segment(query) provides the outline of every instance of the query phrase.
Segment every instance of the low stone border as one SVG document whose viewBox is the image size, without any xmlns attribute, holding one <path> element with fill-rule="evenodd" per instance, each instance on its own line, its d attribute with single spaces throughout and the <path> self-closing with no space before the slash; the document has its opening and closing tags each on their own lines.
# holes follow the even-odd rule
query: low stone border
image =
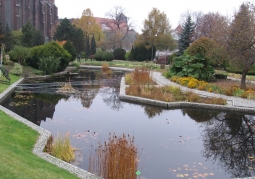
<svg viewBox="0 0 255 179">
<path fill-rule="evenodd" d="M 161 107 L 166 109 L 177 108 L 191 107 L 195 108 L 212 109 L 212 108 L 218 110 L 237 111 L 242 112 L 255 113 L 255 108 L 251 108 L 239 107 L 233 105 L 232 101 L 228 101 L 228 104 L 226 105 L 221 105 L 205 104 L 201 103 L 181 102 L 166 102 L 155 100 L 139 97 L 138 97 L 127 95 L 126 94 L 125 90 L 128 85 L 125 85 L 125 79 L 126 78 L 122 77 L 121 82 L 119 98 L 126 101 L 137 103 L 146 104 Z"/>
<path fill-rule="evenodd" d="M 4 112 L 8 115 L 16 120 L 25 124 L 31 128 L 39 133 L 40 135 L 34 147 L 32 152 L 41 158 L 42 158 L 51 163 L 56 165 L 61 168 L 68 170 L 70 173 L 74 174 L 80 178 L 85 179 L 103 179 L 89 172 L 71 164 L 63 161 L 57 158 L 52 156 L 47 153 L 43 152 L 44 148 L 46 145 L 47 141 L 51 134 L 50 132 L 38 126 L 24 118 L 20 116 L 6 108 L 0 105 L 0 110 Z M 4 92 L 0 94 L 0 103 L 2 103 L 8 96 L 11 93 L 15 90 L 16 85 L 17 85 L 23 81 L 24 79 L 22 78 L 15 83 L 10 86 Z"/>
</svg>

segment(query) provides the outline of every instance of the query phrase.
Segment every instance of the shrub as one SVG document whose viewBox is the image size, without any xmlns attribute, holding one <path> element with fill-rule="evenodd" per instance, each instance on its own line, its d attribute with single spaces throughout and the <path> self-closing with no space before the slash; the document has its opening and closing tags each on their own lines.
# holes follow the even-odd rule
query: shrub
<svg viewBox="0 0 255 179">
<path fill-rule="evenodd" d="M 10 73 L 15 75 L 19 75 L 18 76 L 22 74 L 23 72 L 23 68 L 20 64 L 16 63 L 14 63 L 14 67 L 11 69 Z"/>
<path fill-rule="evenodd" d="M 129 60 L 129 57 L 131 53 L 131 51 L 127 51 L 129 52 L 126 52 L 125 56 L 125 60 Z"/>
<path fill-rule="evenodd" d="M 102 56 L 104 52 L 100 49 L 99 48 L 96 52 L 95 56 L 94 54 L 94 59 L 98 61 L 102 61 Z"/>
<path fill-rule="evenodd" d="M 118 48 L 114 50 L 113 54 L 115 59 L 120 60 L 125 60 L 125 58 L 126 50 L 125 50 L 121 48 Z"/>
<path fill-rule="evenodd" d="M 177 53 L 176 52 L 174 53 L 169 56 L 168 57 L 168 64 L 173 64 L 174 63 L 174 59 L 177 57 Z"/>
<path fill-rule="evenodd" d="M 56 72 L 59 68 L 60 62 L 60 58 L 56 58 L 56 60 L 54 57 L 50 56 L 50 57 L 41 58 L 39 64 L 39 69 L 43 71 L 45 75 L 46 74 L 51 74 L 52 72 Z"/>
<path fill-rule="evenodd" d="M 14 46 L 12 50 L 10 51 L 9 52 L 10 59 L 15 62 L 19 62 L 19 63 L 23 64 L 26 59 L 30 57 L 31 51 L 30 53 L 30 48 L 25 47 L 21 46 Z"/>
<path fill-rule="evenodd" d="M 37 69 L 39 69 L 39 63 L 41 58 L 50 57 L 50 56 L 54 58 L 55 59 L 60 58 L 60 63 L 58 71 L 63 70 L 67 67 L 72 57 L 71 56 L 65 49 L 55 42 L 51 42 L 40 46 L 33 47 L 31 50 L 31 54 L 30 58 L 27 59 L 27 64 Z"/>
<path fill-rule="evenodd" d="M 76 51 L 71 41 L 67 40 L 69 41 L 65 41 L 67 42 L 63 45 L 63 48 L 69 52 L 71 56 L 72 56 L 71 61 L 74 61 L 76 58 Z"/>
<path fill-rule="evenodd" d="M 85 59 L 86 57 L 86 52 L 81 52 L 80 54 L 82 59 Z"/>
<path fill-rule="evenodd" d="M 209 81 L 213 76 L 214 72 L 214 68 L 211 66 L 210 61 L 211 60 L 206 59 L 203 55 L 199 54 L 192 56 L 185 54 L 184 55 L 177 57 L 173 65 L 170 69 L 170 75 L 173 76 L 188 77 L 193 77 L 197 79 L 202 80 Z"/>
<path fill-rule="evenodd" d="M 113 61 L 114 57 L 112 53 L 110 52 L 103 52 L 102 56 L 102 60 L 105 61 Z"/>
<path fill-rule="evenodd" d="M 213 65 L 215 66 L 222 65 L 227 61 L 228 57 L 226 50 L 218 45 L 214 40 L 207 37 L 201 37 L 193 42 L 187 49 L 187 53 L 192 56 L 195 56 L 196 54 L 200 54 L 204 56 L 207 59 L 211 60 Z"/>
<path fill-rule="evenodd" d="M 227 79 L 227 75 L 223 74 L 214 74 L 214 77 L 217 79 Z"/>
</svg>

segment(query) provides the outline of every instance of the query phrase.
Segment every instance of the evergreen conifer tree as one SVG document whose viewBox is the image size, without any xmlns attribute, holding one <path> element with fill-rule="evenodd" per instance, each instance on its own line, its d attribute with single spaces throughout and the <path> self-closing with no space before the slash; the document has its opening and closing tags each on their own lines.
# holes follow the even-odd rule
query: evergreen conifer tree
<svg viewBox="0 0 255 179">
<path fill-rule="evenodd" d="M 90 42 L 89 35 L 87 35 L 86 38 L 86 43 L 85 47 L 86 57 L 87 58 L 90 56 L 91 52 L 90 46 Z"/>
<path fill-rule="evenodd" d="M 22 38 L 22 42 L 25 47 L 32 47 L 33 37 L 34 32 L 35 30 L 31 23 L 30 22 L 29 20 L 22 28 L 23 37 Z"/>
<path fill-rule="evenodd" d="M 10 51 L 12 49 L 14 42 L 11 29 L 10 29 L 8 24 L 5 25 L 7 26 L 5 26 L 3 34 L 4 34 L 3 41 L 3 42 L 5 45 L 5 47 L 6 51 Z"/>
<path fill-rule="evenodd" d="M 91 53 L 93 56 L 96 52 L 96 43 L 94 35 L 94 33 L 91 40 Z"/>
<path fill-rule="evenodd" d="M 189 15 L 185 23 L 184 24 L 183 26 L 182 24 L 182 29 L 183 29 L 180 35 L 179 34 L 178 43 L 178 51 L 177 53 L 179 56 L 183 54 L 184 52 L 189 46 L 192 41 L 191 40 L 191 36 L 194 30 L 194 24 L 191 19 L 191 15 L 190 17 Z"/>
</svg>

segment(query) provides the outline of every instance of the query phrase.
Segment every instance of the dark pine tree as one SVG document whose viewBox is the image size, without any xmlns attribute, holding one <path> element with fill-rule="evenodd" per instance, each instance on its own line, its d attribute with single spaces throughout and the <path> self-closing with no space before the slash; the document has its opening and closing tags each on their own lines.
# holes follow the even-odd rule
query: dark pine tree
<svg viewBox="0 0 255 179">
<path fill-rule="evenodd" d="M 22 41 L 23 46 L 28 47 L 32 47 L 33 37 L 34 32 L 35 30 L 31 23 L 30 22 L 29 20 L 22 28 L 22 34 L 23 32 Z"/>
<path fill-rule="evenodd" d="M 2 44 L 4 39 L 4 32 L 1 22 L 0 23 L 0 44 Z"/>
<path fill-rule="evenodd" d="M 135 60 L 135 51 L 133 45 L 132 48 L 128 58 L 128 60 L 133 61 Z"/>
<path fill-rule="evenodd" d="M 64 49 L 68 51 L 71 55 L 72 57 L 71 61 L 74 61 L 76 58 L 76 51 L 71 41 L 69 40 L 68 39 L 64 45 L 63 44 Z"/>
<path fill-rule="evenodd" d="M 75 49 L 77 54 L 80 54 L 83 50 L 84 52 L 85 46 L 85 36 L 82 30 L 83 29 L 78 28 L 78 29 L 74 27 L 74 35 L 70 40 L 72 43 Z"/>
<path fill-rule="evenodd" d="M 183 26 L 182 24 L 182 29 L 183 29 L 180 35 L 179 34 L 178 43 L 178 53 L 177 51 L 178 56 L 183 55 L 184 52 L 189 46 L 192 41 L 191 36 L 194 30 L 194 23 L 192 21 L 190 16 L 189 15 L 185 23 L 184 24 Z"/>
<path fill-rule="evenodd" d="M 62 41 L 67 40 L 65 41 L 69 40 L 72 41 L 73 36 L 74 38 L 75 29 L 73 25 L 71 23 L 67 18 L 64 18 L 61 22 L 59 26 L 57 26 L 56 31 L 54 34 L 53 39 L 55 40 Z"/>
<path fill-rule="evenodd" d="M 90 58 L 89 57 L 91 53 L 90 42 L 89 35 L 86 36 L 86 41 L 85 48 L 86 58 Z"/>
<path fill-rule="evenodd" d="M 96 52 L 96 43 L 94 35 L 94 33 L 91 40 L 91 55 L 94 55 Z"/>
<path fill-rule="evenodd" d="M 14 41 L 11 29 L 10 29 L 8 24 L 7 23 L 4 29 L 4 31 L 3 35 L 4 33 L 3 42 L 5 45 L 5 49 L 6 51 L 10 51 L 12 48 L 14 44 Z"/>
<path fill-rule="evenodd" d="M 37 30 L 35 30 L 33 34 L 32 46 L 38 46 L 44 44 L 44 39 L 45 41 L 44 36 L 41 31 Z"/>
</svg>

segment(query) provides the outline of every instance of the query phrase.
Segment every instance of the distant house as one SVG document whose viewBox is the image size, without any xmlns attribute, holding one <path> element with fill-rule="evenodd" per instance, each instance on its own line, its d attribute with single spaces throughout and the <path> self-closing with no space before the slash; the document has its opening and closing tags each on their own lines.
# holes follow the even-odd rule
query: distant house
<svg viewBox="0 0 255 179">
<path fill-rule="evenodd" d="M 183 29 L 182 29 L 181 25 L 178 25 L 174 31 L 172 33 L 172 37 L 176 40 L 178 40 L 178 38 L 181 33 Z"/>
<path fill-rule="evenodd" d="M 128 30 L 126 37 L 123 41 L 122 47 L 127 50 L 129 50 L 131 49 L 136 37 L 136 31 L 135 33 L 134 29 L 129 29 L 129 27 L 127 23 L 127 18 L 123 13 L 123 15 L 119 21 L 117 23 L 115 20 L 107 18 L 95 17 L 96 23 L 101 27 L 103 32 L 108 36 L 108 40 L 111 41 L 111 32 L 115 32 L 114 31 L 119 29 L 124 33 Z M 111 48 L 115 48 L 113 47 L 110 48 L 109 46 L 108 45 L 108 50 L 112 50 Z"/>
</svg>

